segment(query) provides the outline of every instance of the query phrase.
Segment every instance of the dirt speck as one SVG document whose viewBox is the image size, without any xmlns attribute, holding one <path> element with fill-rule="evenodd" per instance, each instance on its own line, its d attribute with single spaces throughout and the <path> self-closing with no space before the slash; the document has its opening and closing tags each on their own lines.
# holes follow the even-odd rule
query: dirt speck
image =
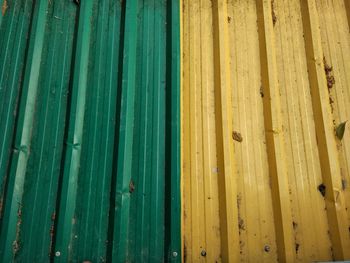
<svg viewBox="0 0 350 263">
<path fill-rule="evenodd" d="M 231 17 L 229 16 L 227 18 L 229 24 L 231 21 Z"/>
<path fill-rule="evenodd" d="M 263 86 L 260 86 L 260 94 L 261 98 L 264 98 L 264 91 Z"/>
<path fill-rule="evenodd" d="M 232 134 L 233 141 L 234 140 L 238 142 L 242 142 L 243 141 L 243 137 L 242 137 L 241 133 L 237 132 L 238 131 L 233 131 Z"/>
</svg>

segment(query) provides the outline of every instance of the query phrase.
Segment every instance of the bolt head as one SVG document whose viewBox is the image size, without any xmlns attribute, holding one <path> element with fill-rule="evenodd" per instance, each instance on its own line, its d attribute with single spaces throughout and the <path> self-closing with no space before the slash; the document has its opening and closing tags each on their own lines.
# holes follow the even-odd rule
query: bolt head
<svg viewBox="0 0 350 263">
<path fill-rule="evenodd" d="M 55 254 L 56 257 L 58 257 L 62 254 L 61 253 L 60 251 L 56 251 Z"/>
<path fill-rule="evenodd" d="M 202 250 L 201 252 L 201 256 L 205 257 L 207 254 L 205 250 Z"/>
<path fill-rule="evenodd" d="M 177 257 L 178 255 L 179 254 L 175 251 L 172 253 L 173 257 Z"/>
</svg>

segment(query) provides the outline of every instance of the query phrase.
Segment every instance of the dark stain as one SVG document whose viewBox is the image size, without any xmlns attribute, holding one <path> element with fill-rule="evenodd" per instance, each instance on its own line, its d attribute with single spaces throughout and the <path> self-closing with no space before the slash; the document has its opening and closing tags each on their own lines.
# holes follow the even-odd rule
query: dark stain
<svg viewBox="0 0 350 263">
<path fill-rule="evenodd" d="M 261 98 L 264 98 L 264 91 L 263 86 L 260 86 L 260 94 Z"/>
<path fill-rule="evenodd" d="M 54 231 L 55 226 L 56 212 L 54 211 L 51 216 L 51 219 L 52 223 L 50 229 L 50 237 L 49 254 L 49 258 L 52 258 L 53 253 L 53 249 L 54 235 L 55 234 Z"/>
<path fill-rule="evenodd" d="M 323 197 L 325 197 L 326 193 L 326 187 L 322 182 L 318 187 L 318 191 L 320 192 Z"/>
<path fill-rule="evenodd" d="M 187 262 L 187 246 L 185 241 L 184 248 L 184 253 L 183 258 L 184 262 Z"/>
<path fill-rule="evenodd" d="M 298 224 L 297 223 L 293 221 L 292 225 L 293 223 L 293 228 L 295 231 L 298 226 Z"/>
<path fill-rule="evenodd" d="M 273 25 L 274 27 L 277 21 L 277 18 L 275 10 L 275 4 L 274 0 L 271 0 L 271 7 L 272 17 Z"/>
<path fill-rule="evenodd" d="M 324 69 L 326 77 L 327 82 L 327 86 L 329 94 L 329 102 L 331 107 L 331 111 L 333 114 L 334 110 L 334 105 L 333 107 L 334 101 L 331 95 L 330 91 L 335 83 L 335 79 L 333 75 L 333 67 L 328 64 L 324 55 L 323 59 L 324 65 Z"/>
<path fill-rule="evenodd" d="M 229 16 L 227 18 L 229 24 L 231 21 L 231 17 Z"/>
<path fill-rule="evenodd" d="M 300 244 L 298 243 L 295 244 L 295 249 L 296 253 L 298 253 L 300 246 Z"/>
<path fill-rule="evenodd" d="M 238 221 L 239 229 L 240 230 L 245 230 L 244 220 L 243 219 L 239 217 Z"/>
<path fill-rule="evenodd" d="M 347 181 L 344 179 L 342 179 L 342 190 L 344 191 L 345 190 L 347 185 Z"/>
<path fill-rule="evenodd" d="M 245 244 L 244 243 L 241 239 L 239 242 L 240 248 L 240 253 L 242 256 L 243 252 L 243 248 Z"/>
<path fill-rule="evenodd" d="M 129 192 L 132 193 L 135 191 L 135 186 L 133 180 L 131 180 L 129 184 Z"/>
</svg>

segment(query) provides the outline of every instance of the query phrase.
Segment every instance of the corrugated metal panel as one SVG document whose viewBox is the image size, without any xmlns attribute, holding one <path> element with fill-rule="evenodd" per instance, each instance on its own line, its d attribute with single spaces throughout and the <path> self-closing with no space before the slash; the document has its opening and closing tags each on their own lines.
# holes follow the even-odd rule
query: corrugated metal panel
<svg viewBox="0 0 350 263">
<path fill-rule="evenodd" d="M 345 131 L 344 139 L 340 141 L 335 135 L 335 128 L 342 122 L 350 119 L 350 66 L 349 1 L 345 0 L 183 0 L 183 29 L 182 151 L 184 257 L 186 262 L 237 262 L 241 261 L 258 262 L 307 262 L 337 259 L 350 259 L 350 141 L 349 131 Z"/>
<path fill-rule="evenodd" d="M 1 206 L 0 261 L 48 262 L 53 257 L 56 261 L 127 262 L 160 262 L 166 260 L 180 261 L 179 105 L 179 4 L 171 1 L 109 1 L 87 0 L 78 1 L 16 0 L 3 0 L 0 18 L 0 153 Z"/>
</svg>

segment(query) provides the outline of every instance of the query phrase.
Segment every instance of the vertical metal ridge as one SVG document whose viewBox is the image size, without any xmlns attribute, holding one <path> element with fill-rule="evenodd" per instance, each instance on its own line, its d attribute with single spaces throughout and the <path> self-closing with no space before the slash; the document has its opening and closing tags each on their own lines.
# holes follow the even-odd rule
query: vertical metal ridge
<svg viewBox="0 0 350 263">
<path fill-rule="evenodd" d="M 218 173 L 215 141 L 212 139 L 216 137 L 215 125 L 215 121 L 212 117 L 215 113 L 215 97 L 210 95 L 215 92 L 214 82 L 215 84 L 213 68 L 213 47 L 214 43 L 213 38 L 213 33 L 214 27 L 207 28 L 208 25 L 213 25 L 213 15 L 211 9 L 212 5 L 211 1 L 202 1 L 200 4 L 200 29 L 199 27 L 201 47 L 200 49 L 201 63 L 200 67 L 202 88 L 200 92 L 201 107 L 200 116 L 201 117 L 202 149 L 203 190 L 204 205 L 204 229 L 203 238 L 205 238 L 203 250 L 208 251 L 204 259 L 208 262 L 214 262 L 220 259 L 221 250 L 216 244 L 221 241 L 219 233 L 214 234 L 213 230 L 220 228 L 220 218 L 215 215 L 217 209 L 216 205 L 219 201 L 218 184 Z M 202 253 L 200 250 L 198 254 Z"/>
<path fill-rule="evenodd" d="M 347 1 L 335 1 L 331 6 L 325 1 L 317 1 L 316 8 L 319 16 L 320 36 L 322 47 L 324 54 L 325 71 L 329 98 L 329 103 L 331 107 L 332 126 L 335 128 L 350 117 L 349 104 L 350 93 L 348 87 L 350 81 L 348 72 L 350 68 L 349 57 L 349 53 L 347 52 L 350 48 L 349 21 L 347 15 Z M 348 225 L 350 222 L 350 213 L 349 209 L 350 203 L 350 189 L 346 186 L 350 179 L 350 158 L 349 137 L 345 135 L 341 141 L 336 137 L 336 145 L 339 159 L 340 173 L 342 184 L 342 189 L 334 189 L 338 197 L 336 203 L 336 207 L 340 206 L 346 210 Z"/>
<path fill-rule="evenodd" d="M 0 141 L 0 145 L 1 149 L 0 154 L 0 187 L 2 203 L 3 208 L 5 187 L 8 179 L 6 175 L 9 173 L 9 164 L 13 146 L 15 121 L 16 121 L 18 114 L 19 95 L 22 89 L 21 85 L 17 85 L 18 81 L 22 80 L 24 74 L 21 75 L 25 62 L 25 58 L 28 54 L 25 50 L 27 42 L 24 39 L 30 31 L 30 23 L 26 23 L 26 20 L 31 18 L 33 11 L 33 6 L 26 3 L 21 13 L 19 9 L 19 4 L 12 5 L 13 10 L 7 12 L 5 20 L 0 28 L 0 32 L 3 37 L 0 40 L 0 49 L 5 52 L 0 52 L 0 61 L 4 61 L 0 65 L 0 70 L 1 74 L 0 81 L 0 97 L 1 101 L 0 105 L 0 114 L 2 121 L 0 125 L 0 136 L 4 139 Z M 14 45 L 16 37 L 20 40 Z M 12 55 L 15 59 L 12 60 Z M 3 213 L 0 210 L 0 215 Z"/>
<path fill-rule="evenodd" d="M 64 165 L 62 173 L 62 184 L 60 196 L 57 229 L 55 248 L 56 253 L 55 261 L 64 262 L 70 259 L 72 233 L 72 229 L 74 224 L 74 214 L 76 205 L 77 193 L 77 187 L 79 170 L 82 144 L 83 140 L 83 128 L 85 111 L 86 95 L 88 75 L 88 62 L 90 45 L 91 29 L 90 25 L 91 21 L 93 4 L 93 0 L 83 1 L 80 7 L 79 24 L 79 30 L 76 49 L 73 81 L 72 86 L 72 95 L 71 99 L 72 105 L 70 113 L 68 134 L 66 144 Z"/>
<path fill-rule="evenodd" d="M 70 70 L 70 60 L 74 29 L 75 8 L 70 8 L 72 5 L 60 3 L 54 4 L 49 4 L 47 14 L 47 27 L 45 33 L 45 39 L 41 64 L 48 66 L 42 68 L 40 72 L 38 92 L 35 121 L 33 126 L 32 149 L 29 157 L 27 173 L 31 175 L 25 184 L 23 207 L 22 211 L 23 215 L 23 219 L 21 235 L 21 250 L 18 258 L 36 261 L 44 258 L 49 259 L 52 252 L 53 244 L 53 227 L 55 219 L 56 198 L 59 176 L 59 170 L 63 146 L 60 145 L 64 135 L 64 130 L 65 112 L 67 100 L 67 90 L 68 81 L 64 77 Z M 70 20 L 62 20 L 63 14 L 68 14 L 73 18 Z M 36 167 L 35 174 L 33 174 L 34 167 Z M 74 23 L 72 28 L 69 22 Z M 66 34 L 60 34 L 63 30 Z M 63 52 L 56 52 L 60 50 Z"/>
<path fill-rule="evenodd" d="M 318 142 L 318 148 L 324 184 L 329 191 L 326 191 L 325 197 L 330 231 L 330 237 L 332 242 L 334 257 L 338 260 L 342 260 L 350 257 L 349 253 L 350 241 L 347 226 L 347 217 L 344 204 L 339 203 L 341 197 L 340 188 L 342 190 L 339 160 L 336 144 L 333 125 L 332 124 L 331 109 L 329 105 L 329 100 L 327 88 L 327 83 L 324 72 L 323 53 L 319 28 L 318 14 L 315 1 L 311 0 L 309 1 L 301 1 L 303 25 L 305 34 L 305 42 L 310 85 L 312 97 L 312 103 L 315 120 L 316 130 L 316 134 Z"/>
<path fill-rule="evenodd" d="M 122 79 L 122 89 L 120 127 L 119 138 L 118 163 L 116 183 L 116 193 L 114 233 L 113 241 L 112 260 L 119 262 L 125 262 L 128 258 L 128 248 L 130 225 L 128 218 L 130 211 L 130 186 L 132 177 L 132 155 L 134 130 L 133 128 L 134 110 L 136 82 L 135 76 L 136 70 L 136 41 L 134 41 L 134 36 L 137 36 L 137 27 L 138 23 L 137 16 L 138 5 L 137 1 L 126 2 L 125 21 L 124 67 Z"/>
<path fill-rule="evenodd" d="M 261 65 L 262 87 L 263 96 L 267 98 L 263 102 L 264 111 L 265 133 L 267 146 L 269 169 L 271 178 L 272 198 L 276 231 L 276 238 L 278 258 L 283 261 L 293 261 L 293 254 L 292 235 L 291 231 L 292 221 L 288 193 L 289 192 L 288 185 L 287 171 L 285 165 L 285 156 L 281 122 L 281 112 L 279 96 L 279 89 L 277 79 L 276 61 L 275 48 L 273 43 L 274 39 L 272 11 L 271 1 L 259 0 L 257 4 Z"/>
<path fill-rule="evenodd" d="M 261 66 L 259 52 L 259 37 L 258 32 L 256 0 L 248 1 L 229 1 L 228 23 L 229 27 L 231 55 L 231 65 L 233 108 L 233 131 L 240 133 L 242 137 L 242 142 L 234 141 L 236 166 L 234 172 L 237 179 L 237 194 L 236 201 L 238 209 L 238 216 L 240 251 L 240 257 L 242 261 L 256 261 L 258 257 L 260 262 L 271 262 L 277 260 L 277 253 L 270 182 L 267 158 L 265 135 L 263 107 L 263 101 L 266 97 L 261 88 L 261 75 L 260 70 Z M 265 246 L 269 247 L 269 252 L 261 252 Z"/>
<path fill-rule="evenodd" d="M 2 226 L 2 237 L 0 242 L 1 250 L 0 254 L 3 261 L 8 262 L 13 260 L 20 247 L 20 242 L 19 237 L 21 224 L 22 202 L 24 185 L 28 159 L 31 148 L 31 140 L 37 93 L 41 58 L 42 54 L 42 49 L 44 41 L 44 35 L 46 23 L 48 3 L 45 1 L 40 1 L 37 5 L 37 10 L 35 10 L 37 17 L 33 24 L 31 29 L 33 34 L 31 38 L 28 59 L 26 66 L 27 74 L 25 74 L 23 86 L 27 88 L 23 92 L 22 96 L 15 141 L 14 145 L 15 149 L 12 158 L 11 167 L 8 176 L 8 183 L 6 197 L 5 209 Z"/>
<path fill-rule="evenodd" d="M 166 194 L 170 186 L 170 194 L 166 197 L 169 201 L 165 204 L 166 208 L 170 202 L 170 211 L 165 209 L 166 216 L 170 216 L 169 225 L 170 223 L 170 236 L 169 240 L 170 244 L 165 244 L 166 249 L 165 254 L 169 262 L 182 262 L 181 221 L 181 199 L 181 141 L 181 115 L 180 111 L 181 99 L 181 95 L 180 91 L 181 85 L 181 39 L 182 11 L 181 13 L 182 0 L 178 1 L 172 1 L 168 2 L 167 15 L 168 32 L 167 45 L 167 81 L 171 83 L 166 91 L 167 114 L 166 117 L 167 124 L 166 133 L 166 147 L 168 157 L 170 147 L 170 162 L 169 159 L 165 163 L 167 171 L 170 163 L 171 179 L 170 181 L 165 177 Z"/>
<path fill-rule="evenodd" d="M 166 62 L 166 46 L 162 45 L 166 42 L 166 19 L 167 13 L 165 1 L 154 1 L 153 17 L 154 21 L 154 39 L 153 72 L 154 84 L 150 84 L 153 86 L 153 110 L 151 119 L 153 124 L 152 149 L 153 149 L 151 187 L 151 192 L 157 193 L 151 196 L 151 211 L 157 211 L 155 219 L 151 214 L 149 219 L 151 223 L 149 239 L 150 245 L 150 260 L 158 261 L 164 258 L 163 250 L 164 244 L 164 232 L 163 228 L 164 224 L 164 198 L 165 194 L 164 189 L 165 177 L 164 179 L 165 161 L 165 113 L 166 71 L 164 66 Z M 162 250 L 162 254 L 158 252 Z"/>
<path fill-rule="evenodd" d="M 216 124 L 216 138 L 218 142 L 217 146 L 218 162 L 218 173 L 219 177 L 218 181 L 219 187 L 220 226 L 221 232 L 222 260 L 226 262 L 231 261 L 237 261 L 239 257 L 238 253 L 239 249 L 238 226 L 234 220 L 227 220 L 227 218 L 238 219 L 238 209 L 233 200 L 237 193 L 237 188 L 233 174 L 233 169 L 235 169 L 235 162 L 233 156 L 232 125 L 232 121 L 231 108 L 232 110 L 231 81 L 229 65 L 230 52 L 228 44 L 229 39 L 228 32 L 227 7 L 227 1 L 213 1 L 213 32 L 214 63 L 215 67 L 214 71 L 215 101 L 215 110 L 217 115 Z"/>
</svg>

